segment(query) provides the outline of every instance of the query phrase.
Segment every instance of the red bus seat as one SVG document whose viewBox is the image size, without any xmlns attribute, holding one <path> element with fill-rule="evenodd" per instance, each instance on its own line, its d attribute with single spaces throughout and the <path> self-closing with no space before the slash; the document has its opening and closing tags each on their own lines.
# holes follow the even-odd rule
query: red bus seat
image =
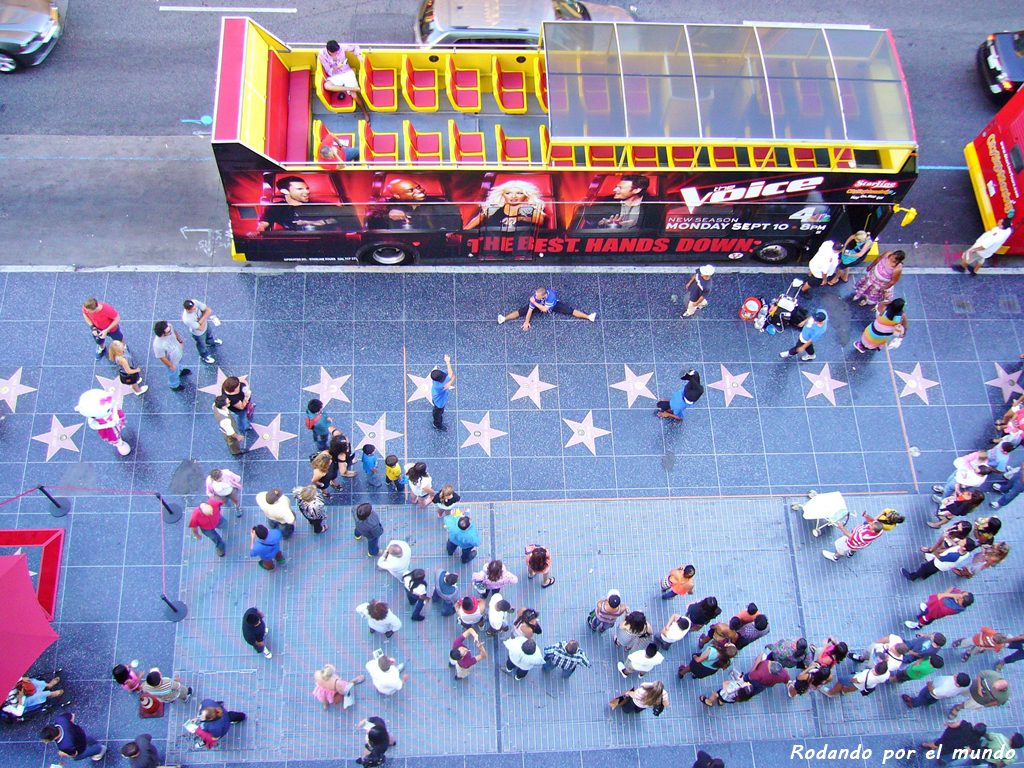
<svg viewBox="0 0 1024 768">
<path fill-rule="evenodd" d="M 315 68 L 315 85 L 317 94 L 322 104 L 331 112 L 340 113 L 353 112 L 356 106 L 354 98 L 350 94 L 333 92 L 325 90 L 324 85 L 326 79 L 323 68 L 318 59 Z"/>
<path fill-rule="evenodd" d="M 486 162 L 486 151 L 483 132 L 470 132 L 464 133 L 459 130 L 454 120 L 450 119 L 448 123 L 449 129 L 449 146 L 452 163 L 470 162 L 475 161 L 482 164 Z"/>
<path fill-rule="evenodd" d="M 332 134 L 320 120 L 313 120 L 314 159 L 320 167 L 329 170 L 336 170 L 342 162 L 325 160 L 320 154 L 321 147 L 327 142 L 333 139 L 339 141 L 343 146 L 350 147 L 356 146 L 355 133 L 344 133 Z"/>
<path fill-rule="evenodd" d="M 311 100 L 311 74 L 308 69 L 290 71 L 289 75 L 287 124 L 286 135 L 285 162 L 309 162 Z"/>
<path fill-rule="evenodd" d="M 403 55 L 402 60 L 401 80 L 403 93 L 406 101 L 412 110 L 423 112 L 436 112 L 439 107 L 439 92 L 438 71 L 434 69 L 416 66 L 411 55 Z"/>
<path fill-rule="evenodd" d="M 547 125 L 543 123 L 540 126 L 540 135 L 542 156 L 542 162 L 555 166 L 563 166 L 574 167 L 576 164 L 574 147 L 562 145 L 558 146 L 552 146 Z"/>
<path fill-rule="evenodd" d="M 397 66 L 389 66 L 383 55 L 365 52 L 360 73 L 360 83 L 363 96 L 370 108 L 376 111 L 389 112 L 398 111 L 398 98 L 399 72 Z"/>
<path fill-rule="evenodd" d="M 619 165 L 618 156 L 618 150 L 615 146 L 588 145 L 586 149 L 587 165 L 594 167 L 613 167 Z"/>
<path fill-rule="evenodd" d="M 659 167 L 661 163 L 657 146 L 643 145 L 629 145 L 628 152 L 629 166 L 637 168 L 644 168 Z"/>
<path fill-rule="evenodd" d="M 495 133 L 499 159 L 504 162 L 519 163 L 531 163 L 531 143 L 528 136 L 519 137 L 507 136 L 500 125 L 495 125 Z"/>
<path fill-rule="evenodd" d="M 358 126 L 361 139 L 361 159 L 366 162 L 387 161 L 396 164 L 399 160 L 399 133 L 375 133 L 365 120 L 359 120 Z"/>
<path fill-rule="evenodd" d="M 410 163 L 428 163 L 441 164 L 443 160 L 443 145 L 441 132 L 418 133 L 414 128 L 409 120 L 403 120 L 403 130 L 405 141 L 405 153 L 406 161 Z"/>
<path fill-rule="evenodd" d="M 497 55 L 493 58 L 492 77 L 493 94 L 499 106 L 504 112 L 512 114 L 523 114 L 527 112 L 526 84 L 526 72 L 510 68 L 509 64 L 514 62 L 514 57 L 505 58 L 503 67 L 503 56 Z"/>
<path fill-rule="evenodd" d="M 448 97 L 453 109 L 463 112 L 479 112 L 482 105 L 482 96 L 480 82 L 480 71 L 474 68 L 459 68 L 455 62 L 455 56 L 449 56 L 447 60 L 447 68 L 446 89 Z"/>
</svg>

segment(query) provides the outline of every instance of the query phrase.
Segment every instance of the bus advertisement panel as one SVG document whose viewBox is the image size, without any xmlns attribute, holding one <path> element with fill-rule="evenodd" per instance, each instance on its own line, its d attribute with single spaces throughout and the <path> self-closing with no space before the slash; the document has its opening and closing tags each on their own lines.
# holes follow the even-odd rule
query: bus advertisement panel
<svg viewBox="0 0 1024 768">
<path fill-rule="evenodd" d="M 1021 90 L 1002 108 L 974 140 L 965 147 L 964 152 L 972 184 L 979 207 L 984 229 L 988 230 L 1008 216 L 1018 216 L 1017 225 L 1000 252 L 1011 255 L 1024 255 L 1024 226 L 1019 225 L 1019 216 L 1024 210 L 1024 112 L 1024 90 Z"/>
<path fill-rule="evenodd" d="M 838 223 L 846 234 L 857 229 L 880 230 L 888 219 L 893 202 L 902 199 L 914 176 L 878 178 L 833 174 L 795 174 L 756 178 L 752 174 L 612 173 L 573 170 L 544 173 L 468 171 L 352 170 L 342 172 L 288 171 L 237 172 L 224 177 L 236 250 L 253 260 L 334 262 L 358 260 L 371 263 L 458 262 L 470 258 L 513 260 L 545 259 L 570 263 L 667 263 L 740 254 L 769 262 L 787 262 L 821 242 Z"/>
</svg>

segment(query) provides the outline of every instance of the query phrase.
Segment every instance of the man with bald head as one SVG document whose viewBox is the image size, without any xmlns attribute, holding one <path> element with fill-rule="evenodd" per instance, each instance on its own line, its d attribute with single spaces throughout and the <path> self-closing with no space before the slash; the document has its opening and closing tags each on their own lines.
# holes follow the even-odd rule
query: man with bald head
<svg viewBox="0 0 1024 768">
<path fill-rule="evenodd" d="M 367 229 L 416 230 L 443 230 L 456 231 L 462 228 L 457 206 L 447 201 L 444 197 L 428 195 L 423 185 L 414 178 L 399 177 L 392 180 L 384 187 L 381 203 L 373 208 L 367 216 Z"/>
</svg>

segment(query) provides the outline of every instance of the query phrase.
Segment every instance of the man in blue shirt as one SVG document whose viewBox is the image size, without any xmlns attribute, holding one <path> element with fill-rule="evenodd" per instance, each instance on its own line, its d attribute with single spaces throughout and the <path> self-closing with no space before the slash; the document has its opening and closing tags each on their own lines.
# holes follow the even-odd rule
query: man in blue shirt
<svg viewBox="0 0 1024 768">
<path fill-rule="evenodd" d="M 85 731 L 75 723 L 75 717 L 73 713 L 62 713 L 54 719 L 54 723 L 43 727 L 40 732 L 40 739 L 44 742 L 55 742 L 60 755 L 78 761 L 88 758 L 98 762 L 102 760 L 107 748 L 95 739 L 87 735 Z"/>
<path fill-rule="evenodd" d="M 251 531 L 251 548 L 250 555 L 259 558 L 259 565 L 267 571 L 275 569 L 275 562 L 283 563 L 285 559 L 281 549 L 282 532 L 280 528 L 269 529 L 263 525 L 255 525 Z"/>
<path fill-rule="evenodd" d="M 812 315 L 799 324 L 801 329 L 798 341 L 790 350 L 778 353 L 784 359 L 802 352 L 804 353 L 801 357 L 801 361 L 810 361 L 815 359 L 814 342 L 823 336 L 827 330 L 827 324 L 828 316 L 826 311 L 818 308 Z"/>
<path fill-rule="evenodd" d="M 433 426 L 440 431 L 447 431 L 447 427 L 443 423 L 443 416 L 444 410 L 455 382 L 455 376 L 451 362 L 450 355 L 444 354 L 444 361 L 448 372 L 436 368 L 431 372 L 430 377 L 432 381 L 431 400 L 433 407 Z"/>
<path fill-rule="evenodd" d="M 587 319 L 593 323 L 596 319 L 596 312 L 587 314 L 559 300 L 555 289 L 540 287 L 531 295 L 527 305 L 519 309 L 503 315 L 499 314 L 497 321 L 499 325 L 509 320 L 513 320 L 525 315 L 522 327 L 525 332 L 531 328 L 531 320 L 534 312 L 538 311 L 545 314 L 554 313 L 581 319 Z"/>
<path fill-rule="evenodd" d="M 477 556 L 477 548 L 480 543 L 480 534 L 469 518 L 458 510 L 445 515 L 443 523 L 448 533 L 448 540 L 446 544 L 446 549 L 449 556 L 453 555 L 456 549 L 461 549 L 461 563 L 469 563 Z"/>
<path fill-rule="evenodd" d="M 656 415 L 661 418 L 676 420 L 681 420 L 686 409 L 694 405 L 702 396 L 705 390 L 701 382 L 699 373 L 693 368 L 681 374 L 680 379 L 686 382 L 684 386 L 674 392 L 669 400 L 659 400 L 656 404 L 657 410 Z"/>
</svg>

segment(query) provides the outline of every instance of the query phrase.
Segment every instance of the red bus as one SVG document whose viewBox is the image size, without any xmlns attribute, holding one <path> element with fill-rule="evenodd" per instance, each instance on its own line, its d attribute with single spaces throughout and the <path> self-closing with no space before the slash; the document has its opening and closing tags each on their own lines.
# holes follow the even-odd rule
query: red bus
<svg viewBox="0 0 1024 768">
<path fill-rule="evenodd" d="M 665 263 L 750 258 L 770 263 L 791 262 L 829 238 L 864 229 L 877 236 L 916 178 L 917 143 L 906 87 L 892 38 L 886 29 L 789 25 L 698 25 L 547 21 L 537 48 L 433 48 L 362 46 L 348 54 L 371 118 L 365 119 L 354 101 L 326 91 L 317 45 L 287 45 L 248 18 L 226 18 L 223 23 L 212 143 L 228 202 L 235 258 L 259 261 L 361 261 L 380 264 L 457 263 L 482 259 L 568 263 Z"/>
<path fill-rule="evenodd" d="M 974 140 L 965 146 L 964 153 L 985 231 L 990 229 L 1012 212 L 1020 213 L 1024 208 L 1024 110 L 1024 90 L 1021 90 L 1002 108 Z M 1024 256 L 1024 227 L 1017 226 L 999 253 Z"/>
</svg>

